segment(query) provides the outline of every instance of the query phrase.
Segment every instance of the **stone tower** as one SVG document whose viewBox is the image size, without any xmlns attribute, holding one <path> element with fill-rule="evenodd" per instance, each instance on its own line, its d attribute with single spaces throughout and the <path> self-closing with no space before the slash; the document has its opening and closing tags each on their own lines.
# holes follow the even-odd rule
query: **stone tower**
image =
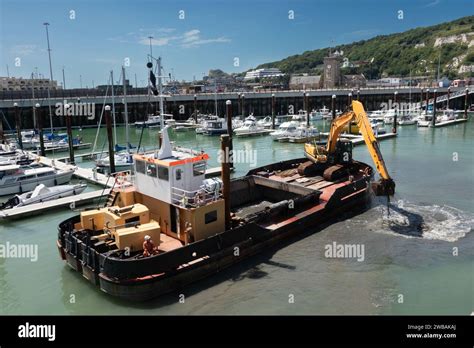
<svg viewBox="0 0 474 348">
<path fill-rule="evenodd" d="M 332 55 L 324 58 L 324 88 L 333 88 L 337 87 L 341 84 L 340 63 L 340 55 Z"/>
</svg>

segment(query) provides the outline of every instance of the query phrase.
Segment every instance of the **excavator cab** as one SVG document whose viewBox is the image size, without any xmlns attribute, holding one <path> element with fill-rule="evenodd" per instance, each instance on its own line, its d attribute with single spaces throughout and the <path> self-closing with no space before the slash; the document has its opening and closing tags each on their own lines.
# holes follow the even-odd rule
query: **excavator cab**
<svg viewBox="0 0 474 348">
<path fill-rule="evenodd" d="M 389 196 L 394 195 L 395 191 L 395 182 L 390 178 L 379 148 L 378 143 L 371 126 L 363 106 L 359 101 L 352 101 L 352 108 L 332 121 L 327 143 L 325 148 L 309 143 L 305 144 L 305 155 L 311 162 L 300 165 L 298 172 L 303 175 L 309 173 L 319 166 L 325 165 L 329 167 L 324 172 L 323 177 L 327 180 L 332 180 L 336 179 L 345 172 L 344 165 L 352 163 L 352 149 L 353 145 L 350 140 L 344 140 L 339 138 L 340 133 L 351 123 L 355 122 L 367 146 L 375 166 L 381 177 L 379 181 L 372 183 L 373 192 L 378 196 L 384 195 Z"/>
<path fill-rule="evenodd" d="M 334 154 L 334 158 L 335 160 L 334 164 L 348 164 L 352 162 L 352 155 L 353 143 L 349 140 L 343 139 L 339 139 L 336 144 L 336 149 Z"/>
</svg>

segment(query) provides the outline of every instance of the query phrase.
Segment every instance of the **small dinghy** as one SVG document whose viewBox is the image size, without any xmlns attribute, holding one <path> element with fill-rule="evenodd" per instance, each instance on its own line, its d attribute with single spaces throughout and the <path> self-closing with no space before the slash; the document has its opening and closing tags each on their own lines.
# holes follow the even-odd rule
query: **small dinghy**
<svg viewBox="0 0 474 348">
<path fill-rule="evenodd" d="M 5 209 L 24 206 L 31 204 L 44 202 L 70 196 L 79 194 L 83 192 L 88 185 L 84 183 L 78 183 L 80 184 L 60 185 L 52 187 L 48 187 L 43 184 L 38 184 L 34 190 L 20 195 L 17 195 L 10 199 L 6 202 L 0 205 L 0 209 Z"/>
</svg>

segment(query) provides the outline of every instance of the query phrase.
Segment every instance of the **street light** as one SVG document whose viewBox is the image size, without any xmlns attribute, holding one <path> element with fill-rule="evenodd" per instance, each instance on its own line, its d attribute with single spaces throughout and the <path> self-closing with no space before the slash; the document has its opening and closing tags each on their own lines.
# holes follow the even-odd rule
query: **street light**
<svg viewBox="0 0 474 348">
<path fill-rule="evenodd" d="M 152 42 L 153 36 L 148 36 L 150 44 L 150 61 L 152 61 L 152 56 L 153 58 L 152 51 Z"/>
</svg>

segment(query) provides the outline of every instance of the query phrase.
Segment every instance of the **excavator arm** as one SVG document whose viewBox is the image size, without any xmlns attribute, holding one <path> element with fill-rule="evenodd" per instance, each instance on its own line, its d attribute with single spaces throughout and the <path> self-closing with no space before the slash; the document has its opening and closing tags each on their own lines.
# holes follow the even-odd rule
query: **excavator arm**
<svg viewBox="0 0 474 348">
<path fill-rule="evenodd" d="M 362 104 L 358 101 L 353 101 L 352 103 L 353 115 L 358 125 L 373 161 L 381 177 L 380 181 L 372 183 L 372 188 L 376 195 L 394 195 L 395 187 L 395 183 L 390 177 L 381 153 L 379 147 L 378 143 Z"/>
<path fill-rule="evenodd" d="M 329 156 L 335 153 L 338 139 L 345 126 L 354 120 L 356 121 L 377 170 L 381 177 L 380 181 L 372 183 L 372 187 L 376 195 L 394 195 L 395 183 L 390 177 L 380 151 L 379 146 L 369 121 L 362 104 L 358 101 L 352 101 L 352 110 L 346 112 L 337 118 L 332 122 L 326 148 L 323 154 L 319 154 L 318 147 L 310 144 L 305 144 L 305 151 L 308 157 L 314 162 L 325 162 Z"/>
</svg>

